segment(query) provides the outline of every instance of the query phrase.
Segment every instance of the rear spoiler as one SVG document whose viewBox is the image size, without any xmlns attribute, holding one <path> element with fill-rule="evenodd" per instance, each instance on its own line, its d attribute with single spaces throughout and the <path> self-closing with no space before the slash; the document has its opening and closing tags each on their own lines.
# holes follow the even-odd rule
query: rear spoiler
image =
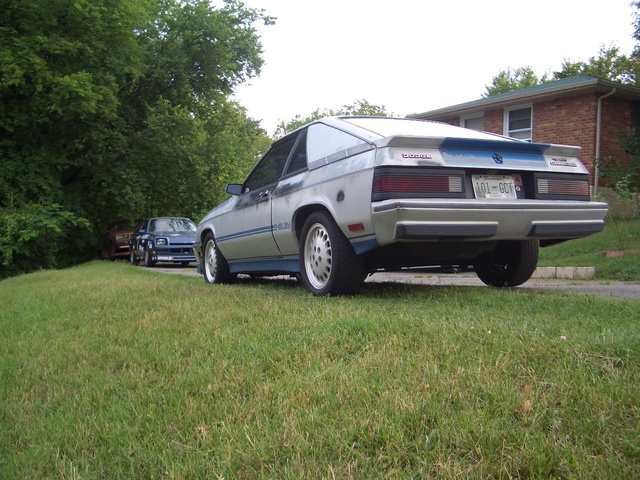
<svg viewBox="0 0 640 480">
<path fill-rule="evenodd" d="M 572 157 L 577 157 L 582 147 L 554 144 L 550 144 L 534 143 L 509 139 L 501 140 L 447 137 L 394 136 L 381 139 L 375 142 L 376 146 L 381 147 L 400 147 L 474 150 L 504 152 L 513 152 L 543 155 L 552 155 Z"/>
</svg>

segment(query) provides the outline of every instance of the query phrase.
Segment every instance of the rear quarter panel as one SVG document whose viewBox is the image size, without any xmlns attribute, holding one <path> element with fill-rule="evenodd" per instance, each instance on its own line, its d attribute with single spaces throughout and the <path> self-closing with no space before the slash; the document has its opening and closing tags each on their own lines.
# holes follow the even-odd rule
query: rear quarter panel
<svg viewBox="0 0 640 480">
<path fill-rule="evenodd" d="M 273 214 L 274 236 L 283 255 L 297 255 L 299 242 L 295 231 L 300 230 L 310 211 L 324 208 L 331 214 L 345 235 L 352 241 L 356 241 L 363 236 L 374 236 L 371 215 L 371 195 L 375 150 L 371 150 L 286 179 L 281 181 L 273 197 Z M 365 230 L 351 232 L 348 225 L 362 223 Z"/>
</svg>

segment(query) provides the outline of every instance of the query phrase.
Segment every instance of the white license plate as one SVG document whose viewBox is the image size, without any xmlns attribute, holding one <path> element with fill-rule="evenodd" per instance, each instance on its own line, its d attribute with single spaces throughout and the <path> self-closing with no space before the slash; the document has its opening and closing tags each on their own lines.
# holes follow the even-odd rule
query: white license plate
<svg viewBox="0 0 640 480">
<path fill-rule="evenodd" d="M 472 180 L 475 197 L 479 199 L 517 199 L 516 187 L 520 189 L 521 181 L 519 176 L 505 175 L 472 175 Z"/>
</svg>

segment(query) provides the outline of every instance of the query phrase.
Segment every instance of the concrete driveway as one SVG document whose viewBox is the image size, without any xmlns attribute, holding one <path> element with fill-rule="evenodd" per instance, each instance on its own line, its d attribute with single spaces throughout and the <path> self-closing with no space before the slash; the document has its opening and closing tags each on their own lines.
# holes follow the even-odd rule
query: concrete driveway
<svg viewBox="0 0 640 480">
<path fill-rule="evenodd" d="M 628 282 L 610 281 L 533 278 L 517 288 L 535 289 L 568 292 L 624 299 L 640 299 L 640 282 Z M 486 287 L 473 272 L 465 272 L 452 274 L 434 273 L 428 273 L 421 269 L 398 273 L 376 273 L 368 277 L 366 282 L 387 283 L 402 283 L 439 286 L 453 286 Z M 194 267 L 184 267 L 177 265 L 161 265 L 148 270 L 158 272 L 202 277 Z M 279 278 L 289 278 L 287 277 L 275 277 Z M 138 268 L 147 268 L 142 266 Z"/>
</svg>

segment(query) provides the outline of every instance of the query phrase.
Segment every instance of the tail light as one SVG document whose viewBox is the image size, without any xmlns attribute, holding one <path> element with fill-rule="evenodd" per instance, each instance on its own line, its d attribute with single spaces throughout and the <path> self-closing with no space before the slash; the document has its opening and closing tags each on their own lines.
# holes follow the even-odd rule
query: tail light
<svg viewBox="0 0 640 480">
<path fill-rule="evenodd" d="M 590 192 L 588 175 L 542 175 L 538 174 L 536 177 L 536 198 L 543 199 L 583 200 L 590 201 Z"/>
<path fill-rule="evenodd" d="M 465 198 L 464 179 L 464 171 L 460 170 L 438 169 L 381 167 L 376 169 L 373 180 L 372 201 L 378 201 L 395 198 Z"/>
</svg>

